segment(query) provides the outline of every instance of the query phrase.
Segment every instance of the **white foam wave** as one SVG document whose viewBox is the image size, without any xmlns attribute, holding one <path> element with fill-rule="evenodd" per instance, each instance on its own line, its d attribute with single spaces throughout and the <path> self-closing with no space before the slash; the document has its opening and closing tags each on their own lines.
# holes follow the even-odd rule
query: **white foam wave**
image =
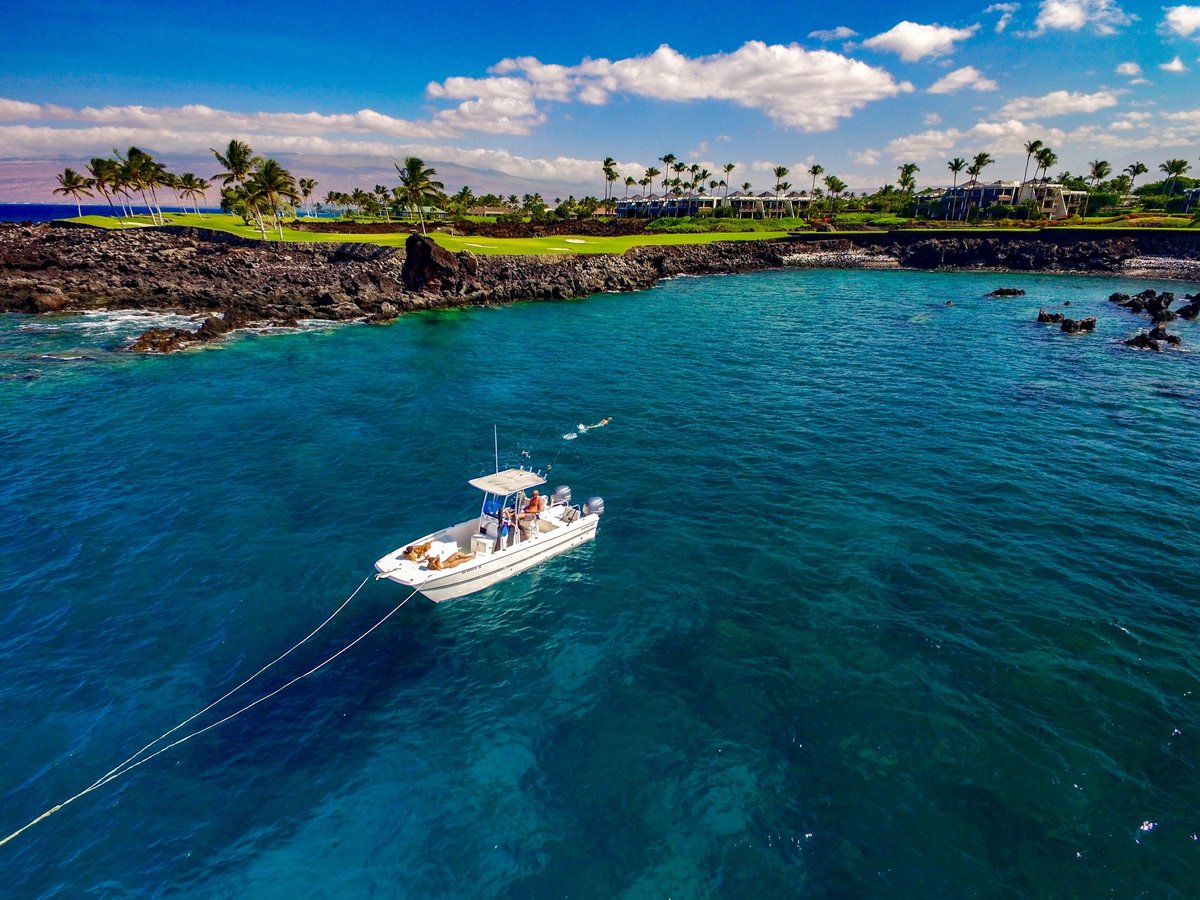
<svg viewBox="0 0 1200 900">
<path fill-rule="evenodd" d="M 51 319 L 37 319 L 19 326 L 20 330 L 29 333 L 59 333 L 103 336 L 136 333 L 152 328 L 189 328 L 205 318 L 205 314 L 191 315 L 133 310 L 97 310 L 66 316 L 56 316 Z"/>
</svg>

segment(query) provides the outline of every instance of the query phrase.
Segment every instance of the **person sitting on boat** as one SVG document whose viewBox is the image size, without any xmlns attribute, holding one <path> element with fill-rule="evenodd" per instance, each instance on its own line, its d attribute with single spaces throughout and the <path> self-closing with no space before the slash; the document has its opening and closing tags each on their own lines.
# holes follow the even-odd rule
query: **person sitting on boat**
<svg viewBox="0 0 1200 900">
<path fill-rule="evenodd" d="M 439 559 L 436 555 L 431 555 L 427 557 L 427 567 L 431 570 L 439 570 L 452 568 L 474 558 L 474 553 L 467 554 L 457 550 L 444 560 Z"/>
<path fill-rule="evenodd" d="M 544 499 L 535 488 L 532 493 L 532 497 L 517 518 L 517 523 L 523 538 L 528 538 L 531 527 L 531 522 L 537 519 L 539 515 L 544 509 Z"/>
</svg>

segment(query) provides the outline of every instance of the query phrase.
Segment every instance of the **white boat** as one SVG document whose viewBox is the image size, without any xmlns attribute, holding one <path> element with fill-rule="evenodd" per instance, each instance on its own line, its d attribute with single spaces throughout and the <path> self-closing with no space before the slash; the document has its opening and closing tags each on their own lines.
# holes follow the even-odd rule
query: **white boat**
<svg viewBox="0 0 1200 900">
<path fill-rule="evenodd" d="M 410 541 L 375 562 L 378 578 L 386 578 L 415 589 L 435 602 L 453 599 L 486 588 L 594 538 L 604 506 L 602 498 L 592 497 L 581 507 L 571 505 L 570 487 L 558 486 L 546 501 L 544 509 L 534 515 L 524 513 L 530 499 L 525 493 L 546 483 L 544 478 L 536 472 L 518 467 L 470 480 L 469 484 L 485 493 L 479 516 Z"/>
</svg>

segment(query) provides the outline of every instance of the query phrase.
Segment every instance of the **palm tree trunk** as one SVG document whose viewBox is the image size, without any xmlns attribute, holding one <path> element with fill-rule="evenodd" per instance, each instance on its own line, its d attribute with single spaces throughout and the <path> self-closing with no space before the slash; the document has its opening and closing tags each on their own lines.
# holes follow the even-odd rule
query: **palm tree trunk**
<svg viewBox="0 0 1200 900">
<path fill-rule="evenodd" d="M 153 209 L 146 194 L 145 188 L 141 188 L 139 191 L 143 198 L 143 202 L 150 214 L 153 222 L 154 222 Z"/>
<path fill-rule="evenodd" d="M 110 192 L 100 187 L 101 194 L 105 197 L 106 201 L 110 207 L 110 210 L 115 218 L 117 218 L 119 224 L 123 229 L 123 223 L 120 218 L 116 213 L 116 210 L 111 198 Z"/>
<path fill-rule="evenodd" d="M 155 220 L 155 210 L 157 210 L 157 219 L 156 224 L 161 225 L 165 224 L 165 221 L 162 217 L 161 207 L 157 198 L 156 192 L 152 183 L 150 185 L 150 195 L 153 202 L 151 213 L 152 221 Z"/>
</svg>

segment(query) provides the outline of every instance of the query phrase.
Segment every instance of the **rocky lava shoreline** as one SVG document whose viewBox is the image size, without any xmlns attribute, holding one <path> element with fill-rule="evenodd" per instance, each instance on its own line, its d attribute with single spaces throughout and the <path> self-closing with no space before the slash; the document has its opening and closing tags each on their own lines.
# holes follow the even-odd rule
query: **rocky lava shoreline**
<svg viewBox="0 0 1200 900">
<path fill-rule="evenodd" d="M 1193 236 L 1126 235 L 1098 238 L 1085 232 L 1068 240 L 1060 235 L 948 236 L 905 232 L 865 235 L 799 235 L 785 240 L 637 247 L 622 255 L 492 256 L 448 252 L 422 236 L 411 235 L 404 249 L 357 243 L 336 244 L 262 243 L 222 233 L 189 228 L 113 231 L 56 225 L 0 226 L 0 312 L 49 313 L 124 308 L 208 315 L 199 330 L 155 329 L 143 335 L 132 349 L 162 352 L 219 337 L 232 329 L 255 324 L 291 325 L 306 319 L 386 321 L 413 310 L 577 297 L 605 291 L 637 291 L 671 276 L 729 273 L 784 267 L 979 269 L 1002 271 L 1127 272 L 1149 258 L 1155 277 L 1200 277 L 1200 233 Z"/>
</svg>

